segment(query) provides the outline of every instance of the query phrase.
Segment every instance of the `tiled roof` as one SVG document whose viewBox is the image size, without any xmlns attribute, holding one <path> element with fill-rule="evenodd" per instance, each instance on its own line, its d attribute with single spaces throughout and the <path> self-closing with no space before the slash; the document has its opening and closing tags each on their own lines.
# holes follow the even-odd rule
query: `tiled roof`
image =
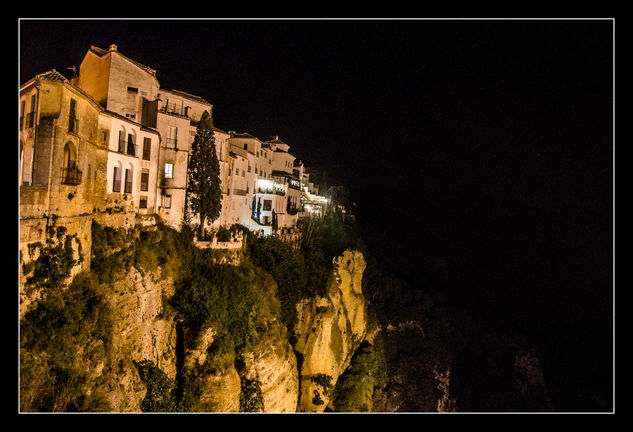
<svg viewBox="0 0 633 432">
<path fill-rule="evenodd" d="M 258 139 L 258 138 L 250 134 L 245 132 L 239 133 L 234 132 L 230 134 L 232 138 L 243 138 Z"/>
<path fill-rule="evenodd" d="M 288 144 L 278 139 L 273 139 L 275 140 L 271 140 L 265 141 L 265 143 L 270 144 L 281 144 L 288 145 Z"/>
<path fill-rule="evenodd" d="M 201 97 L 196 95 L 191 94 L 183 91 L 173 89 L 171 90 L 166 90 L 168 91 L 175 94 L 194 100 L 210 106 L 213 105 Z"/>
<path fill-rule="evenodd" d="M 54 69 L 51 70 L 37 75 L 36 76 L 35 78 L 40 79 L 45 79 L 53 81 L 65 82 L 69 82 L 69 80 L 60 73 Z"/>
<path fill-rule="evenodd" d="M 92 96 L 91 96 L 82 89 L 74 84 L 68 79 L 60 73 L 54 69 L 40 74 L 39 74 L 29 80 L 20 87 L 22 88 L 27 84 L 32 82 L 36 82 L 40 80 L 44 80 L 58 82 L 63 83 L 74 91 L 78 93 L 82 96 L 101 109 L 102 109 L 101 105 L 96 102 Z"/>
<path fill-rule="evenodd" d="M 124 58 L 134 64 L 148 73 L 156 78 L 156 70 L 149 67 L 129 58 L 121 53 L 117 50 L 113 51 L 116 52 Z M 111 51 L 100 48 L 92 45 L 89 49 L 99 56 L 103 56 L 107 54 Z"/>
</svg>

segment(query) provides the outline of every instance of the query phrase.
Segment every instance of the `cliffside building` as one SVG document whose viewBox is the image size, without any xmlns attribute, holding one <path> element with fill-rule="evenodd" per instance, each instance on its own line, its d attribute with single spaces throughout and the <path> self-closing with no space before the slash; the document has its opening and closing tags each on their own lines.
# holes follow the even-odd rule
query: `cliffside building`
<svg viewBox="0 0 633 432">
<path fill-rule="evenodd" d="M 64 225 L 67 235 L 76 235 L 84 251 L 89 250 L 92 213 L 105 207 L 106 183 L 107 147 L 98 131 L 99 120 L 103 109 L 92 98 L 54 69 L 34 77 L 20 87 L 20 109 L 19 128 L 20 162 L 19 178 L 20 192 L 20 248 L 23 260 L 28 260 L 27 245 L 35 243 L 43 244 L 46 240 L 48 228 Z M 83 256 L 82 267 L 89 266 L 89 256 Z"/>
<path fill-rule="evenodd" d="M 143 127 L 155 130 L 161 136 L 160 147 L 157 155 L 158 176 L 156 181 L 157 195 L 153 200 L 156 212 L 167 223 L 176 228 L 180 228 L 185 216 L 187 172 L 190 147 L 196 132 L 196 126 L 204 111 L 212 112 L 212 104 L 200 97 L 183 91 L 162 89 L 156 77 L 156 71 L 121 54 L 116 45 L 111 45 L 108 50 L 92 46 L 86 54 L 80 66 L 78 85 L 94 98 L 107 110 L 138 123 Z M 220 162 L 221 177 L 225 176 L 227 167 L 226 158 L 226 134 L 218 131 L 219 144 L 216 148 Z"/>
<path fill-rule="evenodd" d="M 107 49 L 91 46 L 81 62 L 78 76 L 70 81 L 54 70 L 38 75 L 20 87 L 20 209 L 21 245 L 42 240 L 51 215 L 64 218 L 86 216 L 85 226 L 93 218 L 106 225 L 127 226 L 137 223 L 152 223 L 155 214 L 174 228 L 179 228 L 188 213 L 186 196 L 189 156 L 198 123 L 204 112 L 212 113 L 212 104 L 200 97 L 183 91 L 161 89 L 155 70 L 123 55 L 114 44 Z M 206 229 L 238 223 L 266 235 L 283 232 L 296 226 L 299 217 L 322 214 L 327 201 L 310 182 L 302 162 L 289 152 L 290 146 L 276 137 L 265 142 L 248 133 L 226 132 L 215 127 L 215 146 L 220 168 L 220 182 L 222 194 L 222 212 L 215 221 L 208 221 Z M 89 228 L 77 228 L 74 232 L 89 233 Z"/>
</svg>

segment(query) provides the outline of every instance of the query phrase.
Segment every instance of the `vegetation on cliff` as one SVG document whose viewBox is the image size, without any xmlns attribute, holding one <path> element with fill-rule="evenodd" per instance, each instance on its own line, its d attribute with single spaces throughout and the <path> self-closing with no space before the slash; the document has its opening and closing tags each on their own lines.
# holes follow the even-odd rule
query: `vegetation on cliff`
<svg viewBox="0 0 633 432">
<path fill-rule="evenodd" d="M 155 226 L 116 229 L 92 223 L 91 269 L 77 274 L 69 283 L 70 269 L 77 261 L 72 249 L 73 237 L 65 238 L 62 230 L 55 234 L 56 241 L 40 247 L 38 257 L 22 268 L 30 274 L 27 283 L 41 290 L 41 297 L 29 309 L 21 320 L 20 373 L 21 411 L 110 411 L 107 393 L 121 367 L 120 353 L 114 353 L 112 347 L 114 315 L 108 297 L 114 295 L 113 286 L 133 269 L 152 278 L 173 278 L 175 290 L 173 296 L 164 298 L 161 319 L 182 321 L 197 332 L 211 327 L 216 335 L 207 353 L 208 362 L 200 368 L 200 373 L 219 373 L 233 366 L 239 354 L 252 348 L 275 320 L 279 319 L 288 329 L 291 342 L 296 315 L 295 305 L 302 299 L 323 295 L 332 272 L 332 258 L 346 249 L 360 246 L 357 236 L 335 213 L 324 218 L 306 221 L 302 228 L 306 234 L 301 245 L 292 245 L 272 236 L 263 238 L 247 235 L 247 246 L 238 265 L 215 264 L 221 251 L 193 247 L 194 230 L 186 225 L 176 230 L 159 223 Z M 139 377 L 148 389 L 140 409 L 148 411 L 179 411 L 196 409 L 196 384 L 191 380 L 172 380 L 153 362 L 147 360 L 135 364 Z M 242 378 L 241 408 L 245 410 L 260 410 L 261 396 L 258 382 Z"/>
<path fill-rule="evenodd" d="M 87 272 L 82 272 L 75 277 L 68 287 L 57 285 L 47 286 L 36 306 L 27 312 L 21 321 L 20 338 L 20 403 L 22 411 L 109 411 L 110 407 L 104 394 L 104 375 L 95 374 L 94 370 L 108 360 L 111 342 L 112 314 L 95 277 Z"/>
</svg>

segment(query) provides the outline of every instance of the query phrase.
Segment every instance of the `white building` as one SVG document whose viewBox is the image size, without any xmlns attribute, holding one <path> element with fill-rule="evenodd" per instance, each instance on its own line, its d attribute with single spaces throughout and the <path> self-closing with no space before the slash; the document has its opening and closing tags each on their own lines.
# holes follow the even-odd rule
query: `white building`
<svg viewBox="0 0 633 432">
<path fill-rule="evenodd" d="M 106 194 L 120 194 L 124 200 L 130 199 L 136 212 L 140 214 L 152 214 L 156 212 L 157 198 L 158 165 L 160 144 L 160 134 L 155 130 L 144 126 L 118 114 L 105 110 L 99 114 L 99 128 L 107 145 L 108 152 L 106 174 Z"/>
<path fill-rule="evenodd" d="M 185 216 L 186 194 L 189 156 L 192 143 L 196 133 L 197 124 L 204 112 L 212 113 L 212 104 L 199 97 L 185 92 L 174 90 L 159 89 L 157 93 L 157 104 L 156 127 L 163 138 L 160 155 L 160 161 L 161 173 L 158 186 L 161 197 L 158 213 L 168 224 L 176 228 L 180 228 Z M 224 157 L 223 147 L 216 145 L 216 152 L 220 158 L 220 151 Z M 192 222 L 196 222 L 194 217 Z"/>
<path fill-rule="evenodd" d="M 184 219 L 185 211 L 188 162 L 191 143 L 196 131 L 196 126 L 204 111 L 212 112 L 212 105 L 201 97 L 177 90 L 162 89 L 157 79 L 155 70 L 125 56 L 119 52 L 116 45 L 111 45 L 107 50 L 93 46 L 89 49 L 81 63 L 77 84 L 107 110 L 139 124 L 146 128 L 155 129 L 161 135 L 160 148 L 157 153 L 159 170 L 156 185 L 158 189 L 158 198 L 153 199 L 153 208 L 167 224 L 179 229 Z M 227 165 L 226 133 L 218 131 L 218 135 L 223 143 L 215 146 L 220 162 L 221 177 L 226 177 Z M 125 157 L 118 161 L 123 164 Z"/>
<path fill-rule="evenodd" d="M 277 225 L 280 230 L 294 227 L 296 226 L 301 205 L 301 179 L 295 172 L 294 167 L 295 157 L 288 151 L 291 146 L 275 137 L 274 139 L 264 142 L 263 145 L 270 149 L 272 156 L 271 167 L 272 165 L 272 179 L 277 183 L 284 185 L 286 193 L 284 206 L 275 210 L 278 220 Z"/>
</svg>

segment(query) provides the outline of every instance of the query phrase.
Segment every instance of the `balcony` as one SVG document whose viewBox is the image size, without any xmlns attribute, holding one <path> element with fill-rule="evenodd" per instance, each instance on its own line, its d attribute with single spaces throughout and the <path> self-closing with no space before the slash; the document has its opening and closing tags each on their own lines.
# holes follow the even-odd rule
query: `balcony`
<svg viewBox="0 0 633 432">
<path fill-rule="evenodd" d="M 62 168 L 62 175 L 61 182 L 62 184 L 75 186 L 81 183 L 82 176 L 82 172 L 75 167 L 69 168 Z"/>
<path fill-rule="evenodd" d="M 165 147 L 167 148 L 171 148 L 176 149 L 177 147 L 177 138 L 171 138 L 167 137 L 169 138 L 165 138 Z"/>
<path fill-rule="evenodd" d="M 187 111 L 186 107 L 183 107 L 174 103 L 175 104 L 169 104 L 165 105 L 158 109 L 158 112 L 161 113 L 170 115 L 183 118 L 187 118 Z"/>
</svg>

